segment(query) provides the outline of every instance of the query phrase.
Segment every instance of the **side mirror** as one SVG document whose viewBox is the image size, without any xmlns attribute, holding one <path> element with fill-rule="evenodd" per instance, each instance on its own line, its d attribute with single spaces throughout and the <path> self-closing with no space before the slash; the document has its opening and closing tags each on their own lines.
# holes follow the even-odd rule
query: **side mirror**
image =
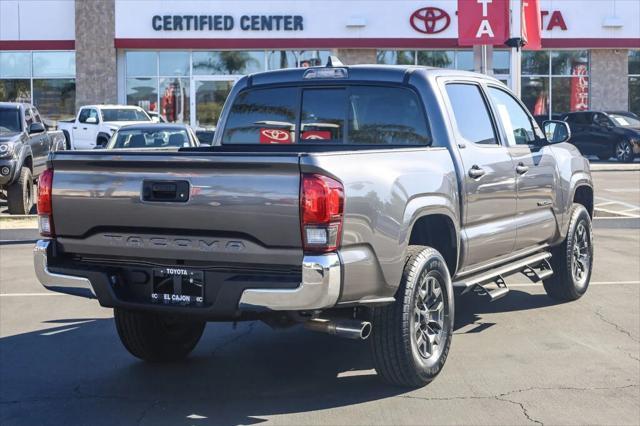
<svg viewBox="0 0 640 426">
<path fill-rule="evenodd" d="M 97 124 L 97 122 L 98 122 L 96 117 L 88 117 L 85 122 L 87 124 Z"/>
<path fill-rule="evenodd" d="M 33 134 L 42 133 L 46 131 L 44 124 L 39 122 L 35 122 L 31 124 L 30 125 L 28 129 L 28 134 Z"/>
<path fill-rule="evenodd" d="M 569 127 L 567 123 L 563 121 L 557 120 L 548 120 L 543 122 L 543 129 L 547 139 L 548 143 L 555 144 L 565 142 L 569 140 L 571 136 L 571 132 Z"/>
</svg>

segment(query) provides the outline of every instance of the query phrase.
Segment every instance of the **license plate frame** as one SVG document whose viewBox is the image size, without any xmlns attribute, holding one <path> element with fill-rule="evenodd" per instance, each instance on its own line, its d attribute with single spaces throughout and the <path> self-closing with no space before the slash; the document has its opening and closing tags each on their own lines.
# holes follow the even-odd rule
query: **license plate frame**
<svg viewBox="0 0 640 426">
<path fill-rule="evenodd" d="M 175 267 L 166 267 L 164 268 L 154 268 L 152 274 L 152 285 L 150 297 L 151 303 L 165 305 L 189 307 L 199 307 L 204 305 L 205 287 L 204 272 L 202 271 L 185 268 Z"/>
</svg>

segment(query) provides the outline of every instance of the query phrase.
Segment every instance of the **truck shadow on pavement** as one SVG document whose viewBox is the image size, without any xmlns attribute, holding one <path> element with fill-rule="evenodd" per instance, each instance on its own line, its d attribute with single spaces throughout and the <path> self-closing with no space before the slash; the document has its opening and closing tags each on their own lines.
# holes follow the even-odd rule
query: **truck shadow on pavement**
<svg viewBox="0 0 640 426">
<path fill-rule="evenodd" d="M 406 393 L 407 389 L 385 386 L 375 374 L 367 342 L 344 340 L 295 328 L 275 332 L 263 324 L 256 322 L 238 324 L 236 329 L 229 323 L 211 323 L 193 354 L 185 361 L 173 364 L 146 364 L 130 356 L 119 342 L 112 319 L 96 318 L 73 318 L 48 321 L 46 325 L 55 327 L 0 339 L 0 424 L 111 424 L 260 424 L 270 416 L 292 415 L 292 422 L 311 421 L 316 411 L 375 401 Z M 554 304 L 546 297 L 514 292 L 508 298 L 489 304 L 477 298 L 458 299 L 456 329 L 481 321 L 483 313 L 532 309 Z"/>
</svg>

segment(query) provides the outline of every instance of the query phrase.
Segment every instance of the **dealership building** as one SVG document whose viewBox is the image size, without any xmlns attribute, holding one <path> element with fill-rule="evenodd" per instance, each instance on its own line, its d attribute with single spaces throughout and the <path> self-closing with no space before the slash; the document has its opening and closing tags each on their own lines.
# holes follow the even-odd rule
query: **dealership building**
<svg viewBox="0 0 640 426">
<path fill-rule="evenodd" d="M 457 0 L 273 0 L 216 0 L 0 0 L 0 101 L 26 101 L 34 103 L 45 116 L 56 119 L 73 115 L 79 106 L 97 103 L 117 103 L 137 105 L 161 115 L 168 121 L 186 122 L 196 126 L 214 126 L 229 90 L 240 76 L 260 71 L 323 64 L 329 55 L 337 55 L 345 64 L 412 64 L 488 72 L 509 86 L 513 83 L 509 47 L 492 45 L 486 52 L 486 67 L 482 68 L 482 48 L 460 46 L 458 41 Z M 640 0 L 541 0 L 542 50 L 522 52 L 522 99 L 534 114 L 543 116 L 577 110 L 630 110 L 640 114 Z"/>
</svg>

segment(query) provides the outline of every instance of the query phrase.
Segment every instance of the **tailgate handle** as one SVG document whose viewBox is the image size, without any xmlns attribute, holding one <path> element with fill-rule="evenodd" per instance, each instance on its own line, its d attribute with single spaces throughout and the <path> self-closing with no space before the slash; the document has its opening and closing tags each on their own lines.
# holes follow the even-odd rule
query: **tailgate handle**
<svg viewBox="0 0 640 426">
<path fill-rule="evenodd" d="M 180 202 L 186 202 L 189 198 L 189 183 L 186 181 L 144 181 L 143 184 L 142 199 L 145 201 Z"/>
</svg>

